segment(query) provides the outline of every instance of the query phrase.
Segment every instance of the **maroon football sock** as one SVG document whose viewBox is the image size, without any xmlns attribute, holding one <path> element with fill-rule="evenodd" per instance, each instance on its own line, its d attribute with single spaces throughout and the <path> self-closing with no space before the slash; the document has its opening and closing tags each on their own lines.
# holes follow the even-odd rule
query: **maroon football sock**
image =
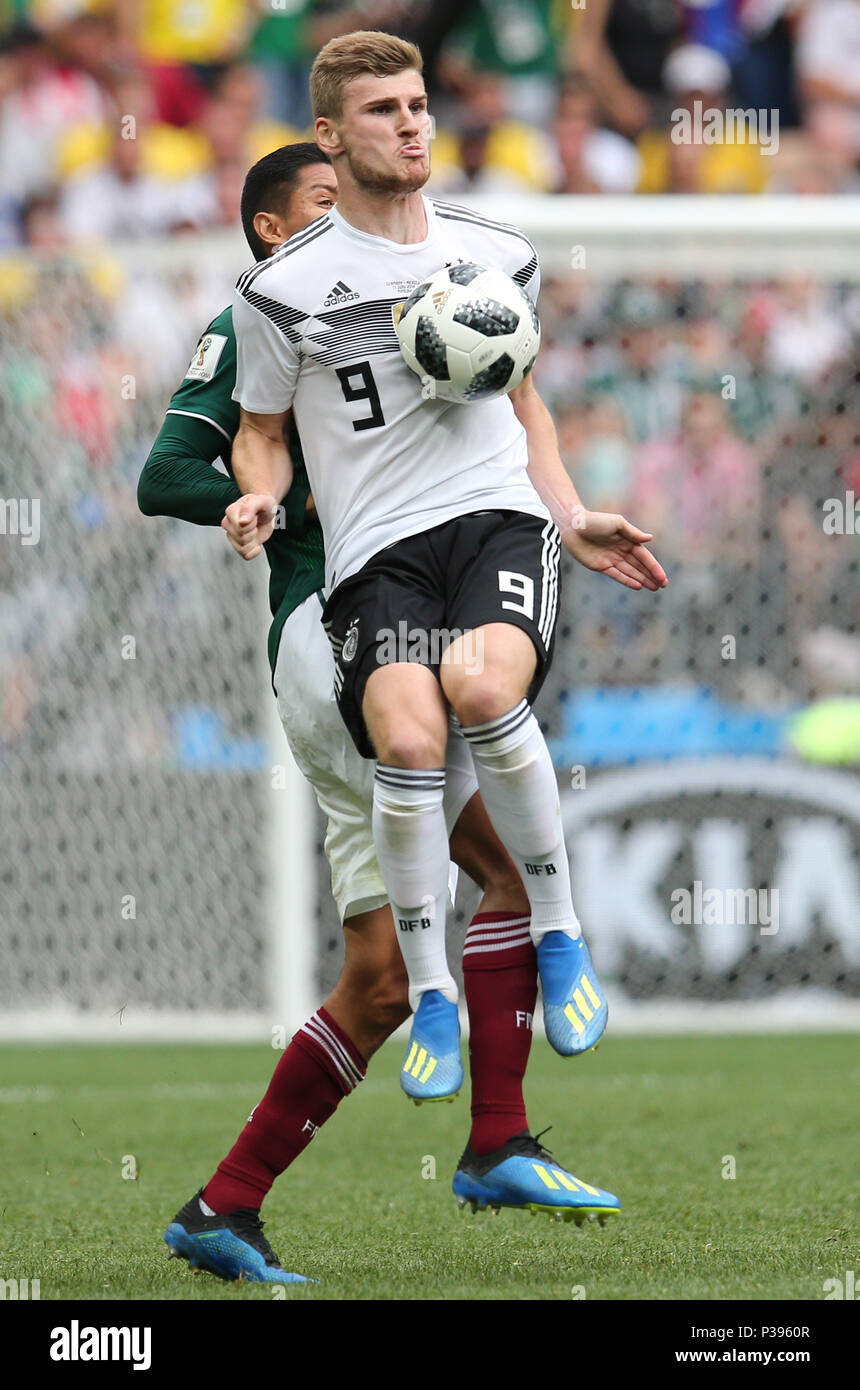
<svg viewBox="0 0 860 1390">
<path fill-rule="evenodd" d="M 350 1039 L 322 1006 L 297 1032 L 278 1063 L 266 1093 L 251 1114 L 235 1145 L 221 1162 L 203 1194 L 203 1199 L 216 1213 L 225 1213 L 240 1207 L 259 1208 L 277 1176 L 291 1164 L 334 1111 L 342 1098 L 353 1091 L 366 1072 L 366 1063 Z"/>
<path fill-rule="evenodd" d="M 475 1154 L 484 1155 L 500 1147 L 516 1133 L 528 1127 L 522 1085 L 530 1051 L 537 986 L 536 953 L 529 934 L 529 916 L 502 912 L 478 913 L 468 927 L 464 949 L 463 970 L 470 1029 L 470 1067 L 472 1086 L 472 1128 L 470 1142 Z"/>
</svg>

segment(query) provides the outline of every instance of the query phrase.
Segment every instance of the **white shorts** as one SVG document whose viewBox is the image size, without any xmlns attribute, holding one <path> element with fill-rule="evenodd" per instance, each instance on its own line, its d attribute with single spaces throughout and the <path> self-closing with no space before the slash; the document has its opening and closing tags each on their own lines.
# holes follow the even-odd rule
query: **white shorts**
<svg viewBox="0 0 860 1390">
<path fill-rule="evenodd" d="M 330 866 L 334 899 L 342 922 L 349 917 L 382 906 L 389 901 L 375 854 L 371 823 L 375 762 L 360 757 L 338 711 L 334 694 L 334 666 L 331 647 L 322 626 L 320 597 L 314 593 L 289 616 L 282 630 L 274 676 L 279 715 L 297 765 L 312 786 L 327 823 L 324 849 Z M 478 788 L 470 751 L 463 736 L 452 727 L 449 736 L 446 764 L 445 814 L 449 837 L 462 811 Z M 452 870 L 450 885 L 452 897 L 456 882 L 456 870 Z"/>
</svg>

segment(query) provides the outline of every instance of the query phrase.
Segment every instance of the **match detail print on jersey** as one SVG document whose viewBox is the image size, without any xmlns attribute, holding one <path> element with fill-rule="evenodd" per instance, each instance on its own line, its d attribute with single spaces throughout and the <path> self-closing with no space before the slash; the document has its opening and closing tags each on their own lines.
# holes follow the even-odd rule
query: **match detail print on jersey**
<svg viewBox="0 0 860 1390">
<path fill-rule="evenodd" d="M 204 382 L 212 381 L 221 355 L 228 340 L 225 335 L 213 333 L 206 333 L 198 344 L 186 374 L 186 378 Z"/>
</svg>

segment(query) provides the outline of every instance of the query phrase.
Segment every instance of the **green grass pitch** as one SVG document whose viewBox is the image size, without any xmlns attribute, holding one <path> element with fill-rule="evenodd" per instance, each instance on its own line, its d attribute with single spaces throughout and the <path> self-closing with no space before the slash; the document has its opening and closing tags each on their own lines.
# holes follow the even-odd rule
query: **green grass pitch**
<svg viewBox="0 0 860 1390">
<path fill-rule="evenodd" d="M 457 1211 L 449 1183 L 468 1130 L 468 1093 L 451 1105 L 413 1107 L 398 1090 L 399 1044 L 390 1044 L 374 1059 L 368 1077 L 275 1187 L 265 1207 L 266 1231 L 286 1267 L 314 1277 L 319 1284 L 285 1289 L 287 1299 L 572 1299 L 742 1299 L 823 1299 L 823 1282 L 856 1266 L 858 1169 L 856 1115 L 860 1053 L 855 1036 L 606 1038 L 596 1053 L 564 1061 L 536 1040 L 526 1083 L 532 1131 L 552 1125 L 543 1142 L 576 1174 L 619 1194 L 624 1212 L 612 1225 L 582 1229 L 507 1209 L 497 1217 Z M 0 1046 L 0 1222 L 1 1278 L 40 1278 L 42 1299 L 271 1299 L 267 1286 L 229 1286 L 167 1258 L 162 1233 L 171 1216 L 208 1177 L 261 1095 L 278 1056 L 264 1046 Z"/>
</svg>

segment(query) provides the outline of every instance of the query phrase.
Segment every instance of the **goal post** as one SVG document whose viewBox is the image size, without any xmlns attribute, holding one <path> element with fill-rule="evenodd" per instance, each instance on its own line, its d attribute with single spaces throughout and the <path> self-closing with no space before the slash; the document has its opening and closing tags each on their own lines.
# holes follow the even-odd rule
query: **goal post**
<svg viewBox="0 0 860 1390">
<path fill-rule="evenodd" d="M 274 1026 L 283 1026 L 288 1033 L 300 1026 L 319 1005 L 317 974 L 318 944 L 316 926 L 318 899 L 325 891 L 325 884 L 320 882 L 315 846 L 319 816 L 313 792 L 293 759 L 272 697 L 266 704 L 266 738 L 272 756 L 270 806 L 268 817 L 265 917 L 268 948 L 268 998 Z"/>
<path fill-rule="evenodd" d="M 568 272 L 623 279 L 667 275 L 675 279 L 727 277 L 746 279 L 815 275 L 857 281 L 857 251 L 860 234 L 860 197 L 777 195 L 767 197 L 672 195 L 642 197 L 565 195 L 550 198 L 512 197 L 472 198 L 469 205 L 483 215 L 518 226 L 532 237 L 540 255 L 544 274 L 562 275 Z"/>
</svg>

